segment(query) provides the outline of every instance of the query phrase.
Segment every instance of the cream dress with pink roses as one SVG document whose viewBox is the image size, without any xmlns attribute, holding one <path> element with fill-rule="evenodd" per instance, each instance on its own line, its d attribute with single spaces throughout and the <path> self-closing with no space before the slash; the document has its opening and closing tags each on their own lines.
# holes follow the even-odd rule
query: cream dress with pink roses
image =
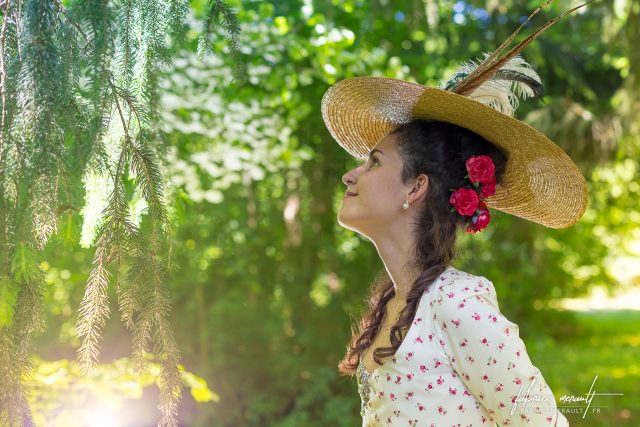
<svg viewBox="0 0 640 427">
<path fill-rule="evenodd" d="M 362 401 L 361 412 L 364 426 L 414 426 L 425 427 L 458 426 L 569 426 L 568 421 L 557 409 L 554 397 L 538 368 L 533 365 L 519 334 L 519 327 L 500 313 L 493 282 L 449 266 L 424 293 L 419 303 L 414 320 L 394 357 L 370 373 L 360 363 L 357 374 L 358 388 Z"/>
</svg>

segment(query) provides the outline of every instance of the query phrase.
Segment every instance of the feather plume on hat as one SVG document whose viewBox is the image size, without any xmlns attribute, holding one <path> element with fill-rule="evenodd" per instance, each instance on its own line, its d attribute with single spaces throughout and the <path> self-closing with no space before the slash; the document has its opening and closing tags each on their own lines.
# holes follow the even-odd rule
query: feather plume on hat
<svg viewBox="0 0 640 427">
<path fill-rule="evenodd" d="M 529 20 L 553 0 L 547 0 L 544 4 L 535 9 L 521 25 L 492 53 L 484 53 L 485 59 L 478 63 L 472 60 L 462 64 L 448 81 L 441 83 L 440 88 L 461 95 L 466 96 L 491 107 L 512 117 L 517 107 L 520 98 L 535 97 L 541 99 L 543 88 L 539 75 L 517 54 L 555 22 L 574 11 L 594 1 L 590 0 L 565 12 L 542 25 L 533 33 L 501 57 L 498 56 L 514 38 Z"/>
<path fill-rule="evenodd" d="M 475 89 L 468 97 L 491 107 L 505 114 L 513 116 L 521 98 L 534 97 L 542 98 L 543 86 L 539 76 L 521 56 L 517 55 L 508 61 L 489 79 Z M 465 63 L 459 68 L 451 79 L 439 86 L 443 89 L 450 91 L 459 81 L 470 74 L 479 65 L 471 60 Z M 484 53 L 486 59 L 490 53 Z"/>
</svg>

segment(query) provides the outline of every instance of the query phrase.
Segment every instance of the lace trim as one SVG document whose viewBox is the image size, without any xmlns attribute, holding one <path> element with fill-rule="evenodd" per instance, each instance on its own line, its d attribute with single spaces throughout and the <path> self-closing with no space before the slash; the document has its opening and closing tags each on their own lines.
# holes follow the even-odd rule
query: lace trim
<svg viewBox="0 0 640 427">
<path fill-rule="evenodd" d="M 364 366 L 360 361 L 357 370 L 357 374 L 356 376 L 358 384 L 358 391 L 360 395 L 361 399 L 361 416 L 364 417 L 366 410 L 365 411 L 366 406 L 369 401 L 369 394 L 370 390 L 369 381 L 369 375 Z"/>
</svg>

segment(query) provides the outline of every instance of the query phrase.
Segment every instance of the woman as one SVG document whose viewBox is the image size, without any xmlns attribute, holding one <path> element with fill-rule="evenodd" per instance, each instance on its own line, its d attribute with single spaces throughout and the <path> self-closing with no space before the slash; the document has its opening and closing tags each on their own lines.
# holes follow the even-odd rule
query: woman
<svg viewBox="0 0 640 427">
<path fill-rule="evenodd" d="M 356 374 L 362 403 L 363 426 L 476 426 L 489 425 L 568 426 L 567 420 L 557 409 L 554 397 L 539 370 L 531 363 L 517 325 L 501 314 L 492 281 L 451 267 L 458 231 L 480 232 L 490 224 L 490 207 L 554 228 L 565 228 L 576 222 L 587 208 L 587 187 L 583 176 L 565 152 L 539 132 L 512 117 L 518 97 L 541 95 L 540 77 L 516 54 L 533 39 L 533 35 L 500 58 L 504 44 L 479 64 L 466 64 L 438 89 L 388 78 L 358 77 L 340 81 L 326 92 L 322 105 L 323 118 L 334 139 L 352 155 L 367 161 L 342 176 L 347 190 L 337 218 L 340 224 L 369 238 L 378 250 L 388 276 L 378 280 L 370 300 L 371 311 L 363 318 L 338 369 L 345 374 Z"/>
</svg>

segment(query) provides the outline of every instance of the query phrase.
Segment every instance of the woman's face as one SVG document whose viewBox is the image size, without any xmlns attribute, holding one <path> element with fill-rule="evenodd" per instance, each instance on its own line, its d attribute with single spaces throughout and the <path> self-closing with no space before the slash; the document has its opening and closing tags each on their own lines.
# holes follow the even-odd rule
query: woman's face
<svg viewBox="0 0 640 427">
<path fill-rule="evenodd" d="M 399 215 L 403 210 L 401 205 L 407 200 L 411 185 L 401 183 L 402 159 L 397 148 L 396 135 L 390 134 L 379 141 L 371 151 L 369 159 L 362 164 L 344 174 L 342 180 L 347 186 L 337 218 L 340 225 L 369 237 L 375 235 L 398 219 Z M 355 196 L 348 196 L 347 192 L 355 193 Z"/>
</svg>

